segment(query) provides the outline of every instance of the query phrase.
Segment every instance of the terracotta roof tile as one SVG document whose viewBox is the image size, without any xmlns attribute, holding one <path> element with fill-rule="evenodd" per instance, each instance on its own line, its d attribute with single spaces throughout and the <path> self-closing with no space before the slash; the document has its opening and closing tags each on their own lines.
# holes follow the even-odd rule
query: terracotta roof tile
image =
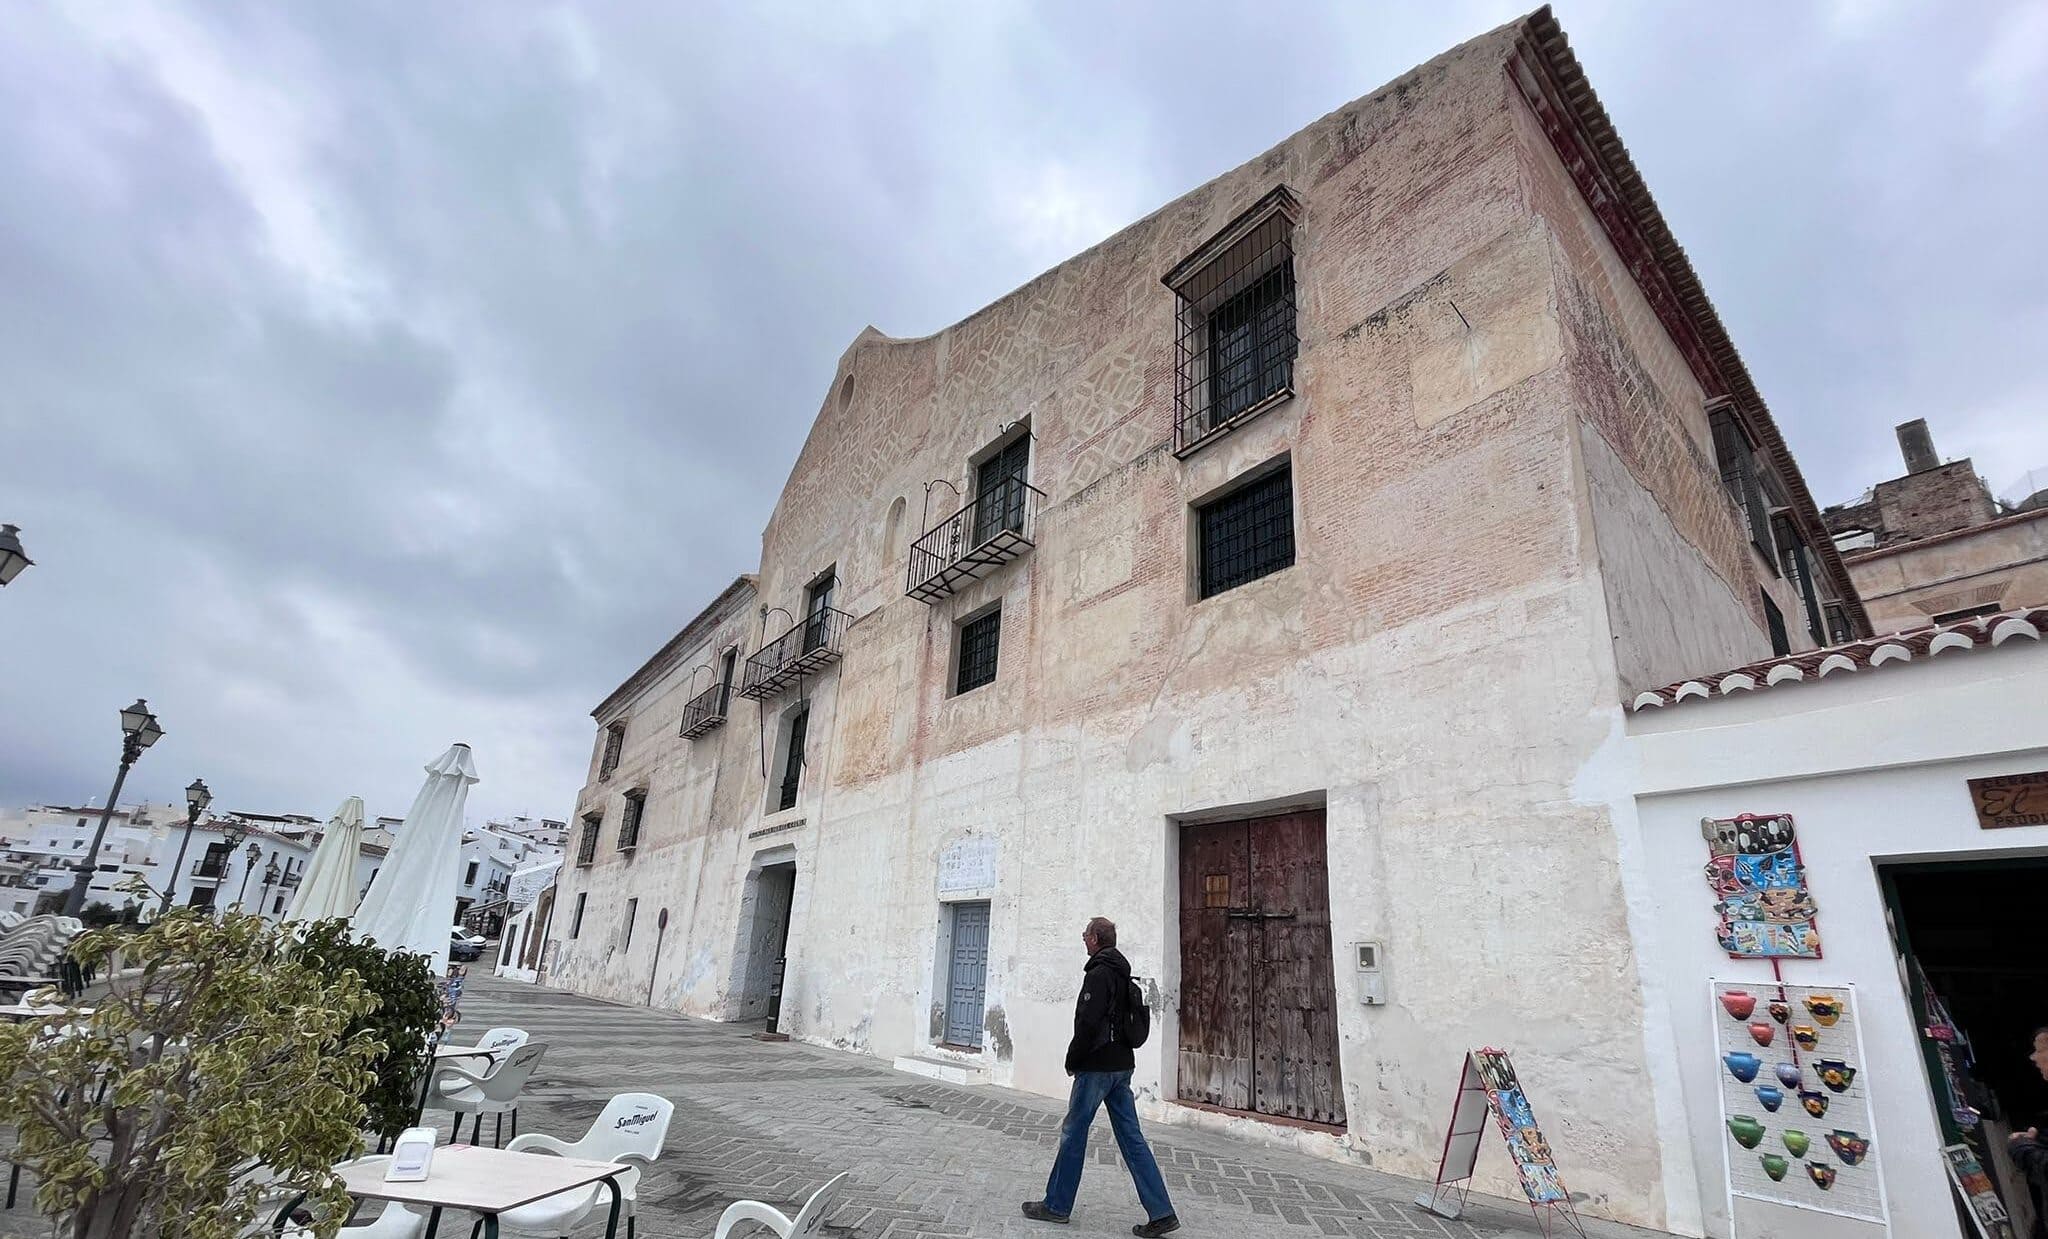
<svg viewBox="0 0 2048 1239">
<path fill-rule="evenodd" d="M 1633 711 L 1765 689 L 1845 673 L 1865 673 L 1889 665 L 1921 661 L 1960 651 L 1989 649 L 2016 637 L 2039 641 L 2048 634 L 2048 608 L 2024 608 L 1765 660 L 1716 674 L 1689 679 L 1638 694 L 1630 704 Z"/>
</svg>

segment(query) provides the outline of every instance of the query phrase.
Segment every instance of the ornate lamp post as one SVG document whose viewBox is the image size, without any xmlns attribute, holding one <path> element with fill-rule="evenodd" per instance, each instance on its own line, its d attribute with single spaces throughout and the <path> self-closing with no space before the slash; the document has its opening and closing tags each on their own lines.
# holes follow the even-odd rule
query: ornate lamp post
<svg viewBox="0 0 2048 1239">
<path fill-rule="evenodd" d="M 174 903 L 178 882 L 182 872 L 182 865 L 198 816 L 206 810 L 211 801 L 211 794 L 202 779 L 196 779 L 185 789 L 188 806 L 188 819 L 164 895 L 166 912 Z"/>
<path fill-rule="evenodd" d="M 226 864 L 248 834 L 249 826 L 244 822 L 231 816 L 220 823 L 224 846 L 224 851 L 221 859 L 222 871 L 216 875 L 215 897 L 212 907 L 216 921 L 224 912 L 225 906 L 217 897 L 224 888 Z"/>
<path fill-rule="evenodd" d="M 25 568 L 33 565 L 34 561 L 27 557 L 18 536 L 18 526 L 11 524 L 0 524 L 0 587 L 8 584 Z"/>
<path fill-rule="evenodd" d="M 269 903 L 270 890 L 280 880 L 281 872 L 274 855 L 264 870 L 265 876 L 257 910 L 258 915 L 265 915 L 263 907 Z"/>
<path fill-rule="evenodd" d="M 129 770 L 142 751 L 164 735 L 158 721 L 141 698 L 121 712 L 124 740 L 121 760 L 113 787 L 103 811 L 89 850 L 79 863 L 73 886 L 65 902 L 64 914 L 75 918 L 82 911 L 110 819 Z"/>
<path fill-rule="evenodd" d="M 247 859 L 243 878 L 235 904 L 238 908 L 246 894 L 247 884 L 253 872 L 255 864 L 262 854 L 261 845 L 255 842 L 251 842 L 245 852 Z"/>
</svg>

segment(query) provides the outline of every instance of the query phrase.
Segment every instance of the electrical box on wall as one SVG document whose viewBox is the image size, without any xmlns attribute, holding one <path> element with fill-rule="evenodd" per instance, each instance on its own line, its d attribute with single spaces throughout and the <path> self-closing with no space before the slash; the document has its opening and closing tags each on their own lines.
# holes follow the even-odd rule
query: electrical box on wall
<svg viewBox="0 0 2048 1239">
<path fill-rule="evenodd" d="M 1382 945 L 1377 942 L 1359 942 L 1354 944 L 1360 997 L 1362 1005 L 1384 1005 L 1385 1000 Z"/>
</svg>

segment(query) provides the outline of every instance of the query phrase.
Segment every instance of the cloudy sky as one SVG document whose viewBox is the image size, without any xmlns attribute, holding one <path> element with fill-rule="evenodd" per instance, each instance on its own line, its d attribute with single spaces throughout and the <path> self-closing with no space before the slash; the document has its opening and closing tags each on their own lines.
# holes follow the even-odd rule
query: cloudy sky
<svg viewBox="0 0 2048 1239">
<path fill-rule="evenodd" d="M 118 750 L 117 709 L 144 694 L 169 733 L 138 767 L 128 793 L 169 799 L 202 774 L 226 807 L 325 814 L 345 794 L 403 813 L 426 762 L 452 739 L 472 742 L 482 775 L 472 812 L 568 813 L 591 747 L 590 707 L 758 554 L 758 533 L 840 353 L 865 323 L 900 336 L 933 331 L 1439 51 L 1515 16 L 1515 5 L 973 3 L 639 4 L 112 2 L 0 6 L 0 519 L 20 524 L 37 566 L 0 595 L 0 804 L 104 797 Z M 2048 5 L 1844 3 L 1701 6 L 1565 3 L 1559 17 L 1699 270 L 1824 503 L 1899 472 L 1891 425 L 1926 415 L 1945 455 L 1972 455 L 1997 490 L 2048 462 L 2048 166 Z"/>
</svg>

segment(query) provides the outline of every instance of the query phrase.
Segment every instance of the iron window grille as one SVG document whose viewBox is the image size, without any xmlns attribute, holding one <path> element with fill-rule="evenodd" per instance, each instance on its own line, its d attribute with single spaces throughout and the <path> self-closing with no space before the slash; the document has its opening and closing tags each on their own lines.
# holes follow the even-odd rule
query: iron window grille
<svg viewBox="0 0 2048 1239">
<path fill-rule="evenodd" d="M 1824 613 L 1828 635 L 1827 644 L 1834 645 L 1846 643 L 1855 639 L 1854 630 L 1848 618 L 1846 608 L 1840 603 L 1829 603 L 1824 605 Z"/>
<path fill-rule="evenodd" d="M 791 720 L 784 765 L 784 774 L 778 790 L 777 812 L 792 809 L 796 805 L 801 781 L 808 716 L 808 708 L 796 714 Z"/>
<path fill-rule="evenodd" d="M 1783 577 L 1797 583 L 1804 609 L 1808 633 L 1816 646 L 1825 644 L 1824 623 L 1811 562 L 1811 550 L 1800 536 L 1787 512 L 1773 513 L 1772 525 Z"/>
<path fill-rule="evenodd" d="M 1768 594 L 1760 591 L 1760 595 L 1770 638 L 1774 657 L 1782 657 L 1791 654 L 1788 634 L 1783 615 Z"/>
<path fill-rule="evenodd" d="M 1773 551 L 1769 517 L 1770 510 L 1763 492 L 1753 442 L 1747 430 L 1734 415 L 1732 405 L 1725 402 L 1709 410 L 1710 426 L 1721 479 L 1731 498 L 1744 513 L 1751 541 L 1775 574 L 1779 569 Z"/>
<path fill-rule="evenodd" d="M 599 781 L 606 781 L 616 769 L 620 762 L 625 731 L 625 725 L 623 721 L 611 724 L 607 727 L 604 751 L 600 762 Z"/>
<path fill-rule="evenodd" d="M 602 817 L 594 814 L 583 818 L 576 863 L 578 867 L 587 867 L 594 863 Z"/>
<path fill-rule="evenodd" d="M 204 855 L 197 863 L 194 870 L 194 877 L 219 879 L 224 876 L 227 859 L 232 850 L 231 846 L 224 844 L 208 844 Z"/>
<path fill-rule="evenodd" d="M 964 693 L 994 681 L 997 672 L 1001 611 L 997 609 L 961 625 L 955 694 Z"/>
<path fill-rule="evenodd" d="M 1293 233 L 1301 212 L 1298 200 L 1284 186 L 1268 194 L 1164 278 L 1177 297 L 1175 449 L 1182 454 L 1268 409 L 1293 393 L 1293 369 L 1298 350 L 1296 281 L 1292 249 Z"/>
<path fill-rule="evenodd" d="M 1292 514 L 1291 467 L 1281 467 L 1199 508 L 1200 597 L 1207 598 L 1293 565 L 1295 548 Z"/>
<path fill-rule="evenodd" d="M 637 846 L 644 810 L 646 792 L 641 791 L 626 794 L 618 839 L 618 850 L 622 852 L 633 850 Z"/>
<path fill-rule="evenodd" d="M 780 691 L 799 677 L 816 671 L 840 658 L 844 634 L 851 617 L 843 611 L 826 606 L 814 610 L 747 660 L 740 696 L 760 701 Z"/>
</svg>

